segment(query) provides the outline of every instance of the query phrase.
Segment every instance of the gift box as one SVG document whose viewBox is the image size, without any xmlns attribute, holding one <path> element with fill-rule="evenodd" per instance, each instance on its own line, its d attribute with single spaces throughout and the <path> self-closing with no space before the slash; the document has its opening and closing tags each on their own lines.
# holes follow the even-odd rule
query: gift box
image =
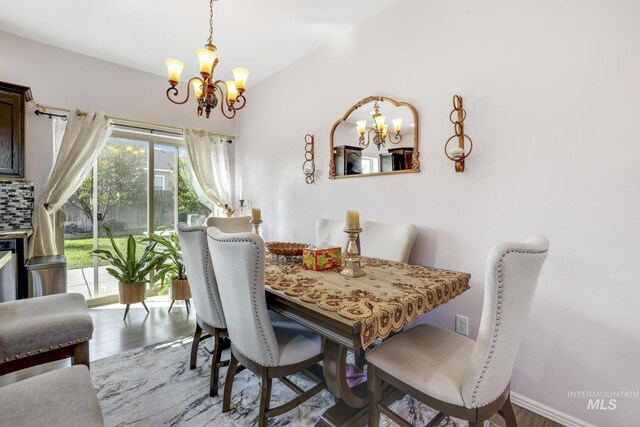
<svg viewBox="0 0 640 427">
<path fill-rule="evenodd" d="M 303 251 L 303 265 L 304 269 L 318 271 L 330 269 L 342 266 L 342 249 L 339 247 L 329 247 L 320 249 L 312 248 L 305 248 Z"/>
</svg>

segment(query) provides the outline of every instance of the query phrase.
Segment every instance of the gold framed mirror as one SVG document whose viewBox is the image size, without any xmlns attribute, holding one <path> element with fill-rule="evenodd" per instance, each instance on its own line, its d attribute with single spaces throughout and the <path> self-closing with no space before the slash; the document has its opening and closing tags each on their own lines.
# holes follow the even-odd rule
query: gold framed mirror
<svg viewBox="0 0 640 427">
<path fill-rule="evenodd" d="M 420 170 L 418 139 L 418 118 L 417 111 L 411 104 L 380 96 L 371 96 L 363 99 L 350 108 L 343 117 L 333 125 L 330 136 L 330 157 L 329 178 L 331 179 L 417 172 Z"/>
</svg>

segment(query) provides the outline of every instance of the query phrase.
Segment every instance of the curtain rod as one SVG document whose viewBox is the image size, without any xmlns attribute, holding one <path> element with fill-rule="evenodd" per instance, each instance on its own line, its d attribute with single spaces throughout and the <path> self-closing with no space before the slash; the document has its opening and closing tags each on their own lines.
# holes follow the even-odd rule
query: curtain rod
<svg viewBox="0 0 640 427">
<path fill-rule="evenodd" d="M 117 122 L 125 122 L 122 124 L 130 123 L 142 125 L 152 126 L 160 128 L 179 130 L 179 135 L 182 135 L 182 128 L 150 122 L 140 121 L 130 119 L 108 116 L 105 117 Z M 52 110 L 70 113 L 70 109 L 59 107 L 44 105 L 37 103 L 34 104 L 32 100 L 32 107 L 36 108 L 35 115 L 47 115 L 51 118 L 52 116 L 59 117 L 65 117 L 67 116 L 48 113 L 47 110 Z M 235 135 L 230 135 L 208 132 L 207 134 L 220 137 L 236 139 Z M 87 113 L 83 111 L 78 111 L 78 115 L 86 117 Z"/>
</svg>

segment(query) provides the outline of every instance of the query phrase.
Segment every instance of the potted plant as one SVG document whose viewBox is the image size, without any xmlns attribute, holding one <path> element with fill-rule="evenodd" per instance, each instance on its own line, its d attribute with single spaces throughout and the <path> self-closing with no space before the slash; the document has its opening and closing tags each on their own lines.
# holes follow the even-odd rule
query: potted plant
<svg viewBox="0 0 640 427">
<path fill-rule="evenodd" d="M 152 270 L 156 267 L 158 260 L 155 255 L 154 250 L 156 243 L 152 242 L 148 244 L 140 258 L 136 258 L 136 249 L 137 243 L 132 234 L 129 234 L 127 242 L 126 252 L 124 255 L 117 245 L 109 228 L 104 227 L 106 233 L 110 240 L 113 250 L 99 249 L 94 250 L 93 253 L 101 259 L 108 262 L 111 266 L 106 269 L 108 273 L 119 281 L 119 302 L 126 305 L 124 318 L 125 320 L 131 304 L 141 302 L 148 313 L 149 311 L 145 303 L 146 293 L 146 285 L 149 281 L 147 277 Z"/>
<path fill-rule="evenodd" d="M 191 293 L 183 262 L 179 238 L 175 232 L 169 232 L 167 237 L 157 234 L 151 234 L 147 240 L 156 245 L 154 251 L 157 261 L 157 269 L 154 276 L 153 283 L 159 295 L 162 295 L 170 286 L 170 294 L 172 301 L 169 310 L 170 311 L 173 305 L 176 300 L 184 300 L 188 314 L 189 312 Z"/>
</svg>

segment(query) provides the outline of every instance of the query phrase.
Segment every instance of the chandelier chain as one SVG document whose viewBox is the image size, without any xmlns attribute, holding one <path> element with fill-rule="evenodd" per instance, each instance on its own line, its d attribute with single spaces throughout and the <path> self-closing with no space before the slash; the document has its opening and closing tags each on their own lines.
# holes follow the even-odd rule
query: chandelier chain
<svg viewBox="0 0 640 427">
<path fill-rule="evenodd" d="M 210 0 L 210 22 L 209 20 L 210 27 L 210 31 L 209 35 L 208 42 L 209 45 L 213 45 L 213 35 L 212 37 L 213 31 L 213 1 L 215 0 Z"/>
</svg>

